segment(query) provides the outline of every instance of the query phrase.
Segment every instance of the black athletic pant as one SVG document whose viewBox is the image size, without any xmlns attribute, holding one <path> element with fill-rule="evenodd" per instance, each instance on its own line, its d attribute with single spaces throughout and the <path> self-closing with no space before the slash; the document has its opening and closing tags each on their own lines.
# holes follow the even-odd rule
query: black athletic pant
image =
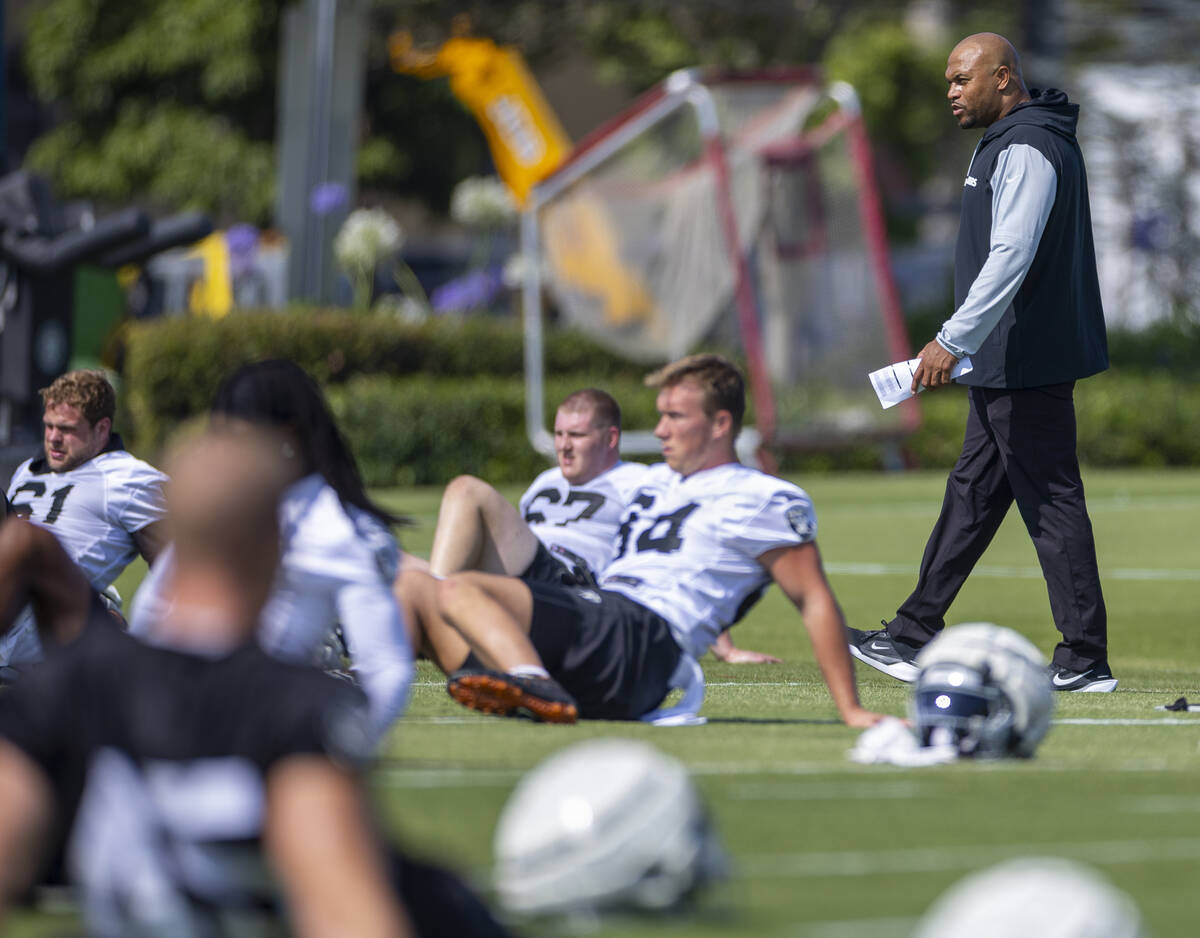
<svg viewBox="0 0 1200 938">
<path fill-rule="evenodd" d="M 1052 656 L 1055 663 L 1079 671 L 1107 662 L 1107 623 L 1090 523 L 1076 453 L 1076 429 L 1073 396 L 1074 382 L 1026 389 L 969 388 L 970 405 L 962 451 L 948 479 L 941 512 L 924 550 L 917 586 L 888 625 L 888 634 L 914 645 L 923 645 L 945 626 L 945 613 L 995 534 L 1014 500 L 1035 546 L 1046 583 L 1054 622 L 1063 637 Z"/>
</svg>

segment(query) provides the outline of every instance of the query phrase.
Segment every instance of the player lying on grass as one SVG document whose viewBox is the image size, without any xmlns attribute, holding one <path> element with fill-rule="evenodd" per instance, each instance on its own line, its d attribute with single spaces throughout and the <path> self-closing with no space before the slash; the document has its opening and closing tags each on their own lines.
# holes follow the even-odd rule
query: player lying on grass
<svg viewBox="0 0 1200 938">
<path fill-rule="evenodd" d="M 531 582 L 593 584 L 615 555 L 621 516 L 648 469 L 644 464 L 620 461 L 621 411 L 615 398 L 600 389 L 582 389 L 567 396 L 557 409 L 554 425 L 555 452 L 558 465 L 540 474 L 520 498 L 517 509 L 489 483 L 468 474 L 452 480 L 443 494 L 429 562 L 429 572 L 441 577 L 472 570 L 520 577 Z M 774 656 L 735 647 L 727 631 L 722 632 L 712 649 L 719 659 L 735 663 L 779 662 Z"/>
<path fill-rule="evenodd" d="M 353 671 L 371 703 L 373 738 L 380 739 L 406 706 L 413 667 L 408 635 L 391 589 L 399 560 L 399 551 L 389 527 L 399 520 L 367 497 L 355 459 L 314 380 L 294 362 L 278 359 L 246 364 L 225 377 L 215 394 L 210 414 L 214 422 L 237 422 L 249 432 L 283 437 L 284 457 L 294 475 L 279 507 L 283 552 L 275 590 L 263 611 L 260 641 L 267 650 L 289 660 L 313 662 L 321 656 L 325 642 L 339 622 L 349 650 Z M 129 628 L 139 635 L 164 612 L 160 595 L 171 574 L 172 563 L 169 551 L 149 572 L 135 599 Z"/>
<path fill-rule="evenodd" d="M 650 469 L 623 515 L 615 557 L 595 588 L 541 583 L 483 573 L 461 573 L 439 581 L 415 570 L 401 575 L 399 594 L 420 634 L 421 650 L 451 676 L 447 687 L 456 700 L 473 708 L 498 714 L 526 713 L 545 721 L 572 722 L 578 717 L 640 720 L 655 710 L 673 688 L 684 690 L 683 708 L 695 711 L 703 697 L 703 675 L 696 661 L 772 582 L 778 583 L 803 616 L 821 670 L 841 718 L 851 726 L 866 727 L 881 717 L 860 707 L 840 609 L 824 574 L 815 538 L 816 523 L 809 497 L 795 485 L 738 464 L 734 446 L 744 412 L 744 382 L 736 367 L 715 355 L 686 357 L 650 376 L 646 383 L 659 389 L 657 433 L 665 462 Z"/>
<path fill-rule="evenodd" d="M 115 627 L 65 553 L 28 555 L 29 541 L 0 535 L 0 583 L 40 593 L 29 572 L 49 567 L 67 587 L 47 595 L 40 611 L 56 622 L 91 604 L 91 620 L 78 638 L 34 667 L 0 698 L 0 905 L 30 881 L 44 847 L 55 845 L 55 823 L 72 823 L 68 855 L 89 935 L 276 934 L 285 915 L 292 935 L 309 936 L 505 935 L 484 906 L 452 875 L 390 853 L 370 821 L 360 770 L 369 751 L 365 702 L 358 688 L 306 666 L 287 663 L 266 654 L 255 641 L 261 608 L 270 595 L 280 553 L 278 506 L 293 471 L 272 435 L 210 431 L 178 448 L 171 460 L 168 523 L 175 551 L 164 616 L 152 624 L 145 643 Z"/>
</svg>

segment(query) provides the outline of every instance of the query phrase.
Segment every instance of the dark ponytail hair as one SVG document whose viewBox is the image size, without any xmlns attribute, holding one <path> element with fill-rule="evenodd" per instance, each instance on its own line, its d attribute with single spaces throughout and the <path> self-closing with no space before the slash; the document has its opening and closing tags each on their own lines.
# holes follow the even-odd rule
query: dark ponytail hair
<svg viewBox="0 0 1200 938">
<path fill-rule="evenodd" d="M 309 374 L 291 360 L 271 359 L 242 365 L 223 379 L 213 399 L 211 413 L 292 431 L 300 448 L 300 457 L 306 473 L 318 472 L 336 492 L 344 505 L 352 505 L 370 514 L 386 525 L 405 524 L 407 520 L 390 512 L 370 499 L 366 492 L 356 461 L 344 437 L 337 426 L 319 387 Z"/>
</svg>

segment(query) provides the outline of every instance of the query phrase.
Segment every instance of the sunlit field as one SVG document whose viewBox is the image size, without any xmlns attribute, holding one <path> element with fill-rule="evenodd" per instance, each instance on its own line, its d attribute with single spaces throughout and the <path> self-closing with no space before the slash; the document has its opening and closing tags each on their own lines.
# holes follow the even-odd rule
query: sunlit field
<svg viewBox="0 0 1200 938">
<path fill-rule="evenodd" d="M 784 657 L 784 665 L 735 666 L 706 659 L 708 725 L 674 729 L 596 722 L 561 728 L 488 718 L 461 709 L 447 697 L 440 673 L 422 663 L 408 715 L 394 730 L 371 781 L 379 812 L 392 835 L 410 849 L 452 864 L 487 889 L 493 829 L 503 802 L 523 771 L 562 746 L 598 735 L 647 739 L 688 764 L 706 798 L 733 863 L 731 879 L 706 893 L 691 912 L 662 920 L 521 924 L 518 933 L 547 937 L 577 930 L 600 936 L 698 935 L 875 938 L 907 936 L 933 899 L 960 876 L 1008 857 L 1033 854 L 1063 856 L 1090 861 L 1134 897 L 1157 937 L 1195 935 L 1200 915 L 1200 747 L 1200 714 L 1155 709 L 1184 695 L 1200 699 L 1200 472 L 1089 472 L 1085 476 L 1110 619 L 1111 663 L 1121 686 L 1111 695 L 1057 695 L 1056 722 L 1034 760 L 907 769 L 855 765 L 845 758 L 857 734 L 839 725 L 812 658 L 802 621 L 775 589 L 733 633 L 736 643 Z M 942 473 L 888 476 L 844 474 L 797 479 L 817 503 L 821 554 L 850 625 L 869 629 L 889 615 L 912 587 L 921 551 L 941 501 Z M 1057 637 L 1033 549 L 1014 511 L 952 610 L 951 621 L 991 621 L 1015 628 L 1049 653 Z M 415 521 L 402 535 L 405 547 L 421 555 L 428 551 L 440 493 L 431 489 L 380 492 L 382 499 Z M 867 706 L 903 715 L 907 686 L 859 665 L 860 690 Z M 54 934 L 69 927 L 63 917 L 19 915 L 14 934 Z M 118 585 L 128 599 L 142 571 L 130 570 Z"/>
</svg>

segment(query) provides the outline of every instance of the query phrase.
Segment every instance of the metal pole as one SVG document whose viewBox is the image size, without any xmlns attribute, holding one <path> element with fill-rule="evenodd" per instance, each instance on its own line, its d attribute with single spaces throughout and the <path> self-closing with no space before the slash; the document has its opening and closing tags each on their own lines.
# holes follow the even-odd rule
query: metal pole
<svg viewBox="0 0 1200 938">
<path fill-rule="evenodd" d="M 307 190 L 304 194 L 306 201 L 310 200 L 314 187 L 328 181 L 330 165 L 330 133 L 334 48 L 338 0 L 317 0 L 314 36 L 313 108 L 310 129 Z M 324 295 L 326 256 L 326 216 L 322 213 L 314 212 L 308 203 L 306 216 L 309 220 L 309 236 L 307 240 L 307 255 L 304 276 L 304 294 L 309 298 L 323 300 L 329 299 Z"/>
<path fill-rule="evenodd" d="M 6 40 L 6 22 L 5 11 L 7 4 L 0 2 L 0 173 L 7 173 L 9 169 L 7 131 L 7 84 L 6 79 L 7 63 Z"/>
</svg>

